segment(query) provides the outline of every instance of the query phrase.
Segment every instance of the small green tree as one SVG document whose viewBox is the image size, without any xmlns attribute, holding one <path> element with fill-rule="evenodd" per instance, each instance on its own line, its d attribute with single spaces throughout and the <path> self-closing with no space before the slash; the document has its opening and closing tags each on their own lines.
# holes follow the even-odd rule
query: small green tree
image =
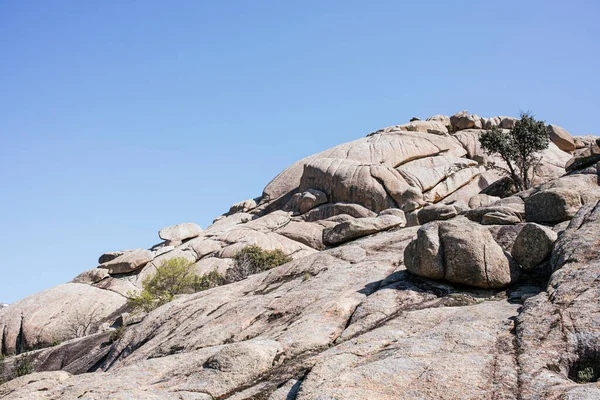
<svg viewBox="0 0 600 400">
<path fill-rule="evenodd" d="M 225 279 L 229 282 L 233 282 L 245 279 L 250 275 L 265 271 L 283 264 L 292 261 L 292 258 L 288 256 L 280 249 L 272 250 L 265 250 L 256 245 L 250 245 L 245 247 L 234 256 L 234 266 L 227 271 Z"/>
<path fill-rule="evenodd" d="M 506 131 L 496 126 L 482 134 L 480 138 L 481 147 L 487 154 L 499 156 L 505 163 L 506 167 L 491 163 L 490 167 L 507 174 L 514 184 L 518 192 L 529 188 L 535 183 L 535 170 L 541 160 L 541 152 L 549 147 L 549 137 L 548 130 L 544 122 L 535 120 L 530 113 L 522 113 L 520 118 L 512 129 Z"/>
<path fill-rule="evenodd" d="M 196 275 L 195 270 L 194 263 L 183 258 L 179 257 L 163 261 L 157 268 L 155 274 L 144 279 L 142 284 L 143 290 L 138 293 L 128 292 L 128 304 L 135 310 L 142 310 L 148 312 L 173 300 L 174 296 L 178 294 L 192 293 L 209 289 L 224 283 L 224 279 L 218 272 L 213 271 L 201 277 Z"/>
</svg>

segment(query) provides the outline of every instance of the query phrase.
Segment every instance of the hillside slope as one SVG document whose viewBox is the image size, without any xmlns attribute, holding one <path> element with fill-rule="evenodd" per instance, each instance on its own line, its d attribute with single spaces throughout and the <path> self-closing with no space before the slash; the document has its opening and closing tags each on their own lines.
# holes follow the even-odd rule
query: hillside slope
<svg viewBox="0 0 600 400">
<path fill-rule="evenodd" d="M 160 230 L 162 242 L 150 248 L 102 254 L 99 267 L 83 272 L 71 282 L 44 291 L 0 309 L 1 348 L 0 377 L 12 379 L 26 362 L 36 371 L 0 385 L 0 397 L 10 399 L 408 399 L 571 399 L 600 397 L 600 228 L 599 143 L 592 137 L 573 137 L 557 126 L 551 126 L 551 144 L 538 167 L 536 188 L 514 194 L 497 173 L 486 166 L 492 159 L 482 152 L 478 139 L 484 128 L 497 125 L 509 130 L 517 120 L 509 117 L 483 118 L 464 112 L 448 117 L 439 115 L 384 129 L 298 161 L 279 174 L 265 188 L 261 197 L 238 203 L 204 230 L 189 222 Z M 294 260 L 269 271 L 195 294 L 178 296 L 175 300 L 147 314 L 130 315 L 126 299 L 165 260 L 181 257 L 194 262 L 198 275 L 216 270 L 223 274 L 234 265 L 233 257 L 248 244 L 282 251 Z"/>
</svg>

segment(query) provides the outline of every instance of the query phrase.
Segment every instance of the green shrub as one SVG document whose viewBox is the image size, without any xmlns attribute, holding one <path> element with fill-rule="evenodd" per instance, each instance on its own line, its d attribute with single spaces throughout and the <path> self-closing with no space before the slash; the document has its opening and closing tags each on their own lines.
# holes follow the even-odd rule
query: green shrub
<svg viewBox="0 0 600 400">
<path fill-rule="evenodd" d="M 141 310 L 149 312 L 173 300 L 176 294 L 181 294 L 192 293 L 212 288 L 221 284 L 225 283 L 225 279 L 217 272 L 213 271 L 205 275 L 200 277 L 195 274 L 195 270 L 194 263 L 183 258 L 172 258 L 174 259 L 165 260 L 157 268 L 155 274 L 144 279 L 142 284 L 143 290 L 139 293 L 128 292 L 128 303 L 131 308 L 137 311 Z"/>
<path fill-rule="evenodd" d="M 265 271 L 291 261 L 293 259 L 288 256 L 280 249 L 272 250 L 265 250 L 256 245 L 251 245 L 245 247 L 234 256 L 234 266 L 227 271 L 226 278 L 227 282 L 233 282 L 245 279 L 250 275 Z"/>
<path fill-rule="evenodd" d="M 483 133 L 480 138 L 481 147 L 487 154 L 496 155 L 503 160 L 506 166 L 500 166 L 490 162 L 489 166 L 506 174 L 513 182 L 518 192 L 529 188 L 535 183 L 535 170 L 541 160 L 541 152 L 548 147 L 550 141 L 547 127 L 543 121 L 536 121 L 531 114 L 523 113 L 512 129 L 507 132 L 497 126 Z"/>
<path fill-rule="evenodd" d="M 26 354 L 20 357 L 15 361 L 14 366 L 14 373 L 15 377 L 19 377 L 30 374 L 35 371 L 34 370 L 31 357 Z"/>
<path fill-rule="evenodd" d="M 404 127 L 405 132 L 406 131 L 410 131 L 412 132 L 417 131 L 418 128 L 416 126 L 412 125 L 408 125 Z"/>
<path fill-rule="evenodd" d="M 194 288 L 195 292 L 207 290 L 227 283 L 225 277 L 216 270 L 214 270 L 202 276 L 196 276 L 194 283 Z"/>
<path fill-rule="evenodd" d="M 590 366 L 589 366 L 577 372 L 577 382 L 580 383 L 586 383 L 593 382 L 595 377 L 594 368 Z"/>
</svg>

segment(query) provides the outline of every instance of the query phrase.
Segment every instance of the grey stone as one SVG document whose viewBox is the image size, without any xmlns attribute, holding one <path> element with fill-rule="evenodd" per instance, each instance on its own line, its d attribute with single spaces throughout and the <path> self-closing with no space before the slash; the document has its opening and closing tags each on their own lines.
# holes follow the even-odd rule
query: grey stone
<svg viewBox="0 0 600 400">
<path fill-rule="evenodd" d="M 196 223 L 187 222 L 167 227 L 160 230 L 158 234 L 161 239 L 171 241 L 182 241 L 199 236 L 202 232 L 202 229 Z"/>
<path fill-rule="evenodd" d="M 515 261 L 521 265 L 525 270 L 531 270 L 541 263 L 550 256 L 553 245 L 557 238 L 557 234 L 552 230 L 546 227 L 533 223 L 526 223 L 516 238 L 512 249 L 511 254 Z"/>
<path fill-rule="evenodd" d="M 150 250 L 138 249 L 126 253 L 108 262 L 99 265 L 98 268 L 102 268 L 107 269 L 110 274 L 119 274 L 131 272 L 141 268 L 149 262 L 153 260 L 154 256 Z"/>
<path fill-rule="evenodd" d="M 526 221 L 533 222 L 551 224 L 555 224 L 572 218 L 581 207 L 582 203 L 579 193 L 569 189 L 563 188 L 553 188 L 538 192 L 526 199 L 525 204 Z"/>
</svg>

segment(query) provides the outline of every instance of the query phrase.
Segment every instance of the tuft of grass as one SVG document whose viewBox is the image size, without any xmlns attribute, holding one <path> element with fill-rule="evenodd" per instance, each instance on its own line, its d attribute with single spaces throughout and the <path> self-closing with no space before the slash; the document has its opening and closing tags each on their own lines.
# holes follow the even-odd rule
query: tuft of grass
<svg viewBox="0 0 600 400">
<path fill-rule="evenodd" d="M 596 375 L 593 367 L 589 366 L 587 367 L 582 369 L 577 372 L 577 382 L 580 383 L 589 383 L 595 381 L 595 375 Z"/>
</svg>

